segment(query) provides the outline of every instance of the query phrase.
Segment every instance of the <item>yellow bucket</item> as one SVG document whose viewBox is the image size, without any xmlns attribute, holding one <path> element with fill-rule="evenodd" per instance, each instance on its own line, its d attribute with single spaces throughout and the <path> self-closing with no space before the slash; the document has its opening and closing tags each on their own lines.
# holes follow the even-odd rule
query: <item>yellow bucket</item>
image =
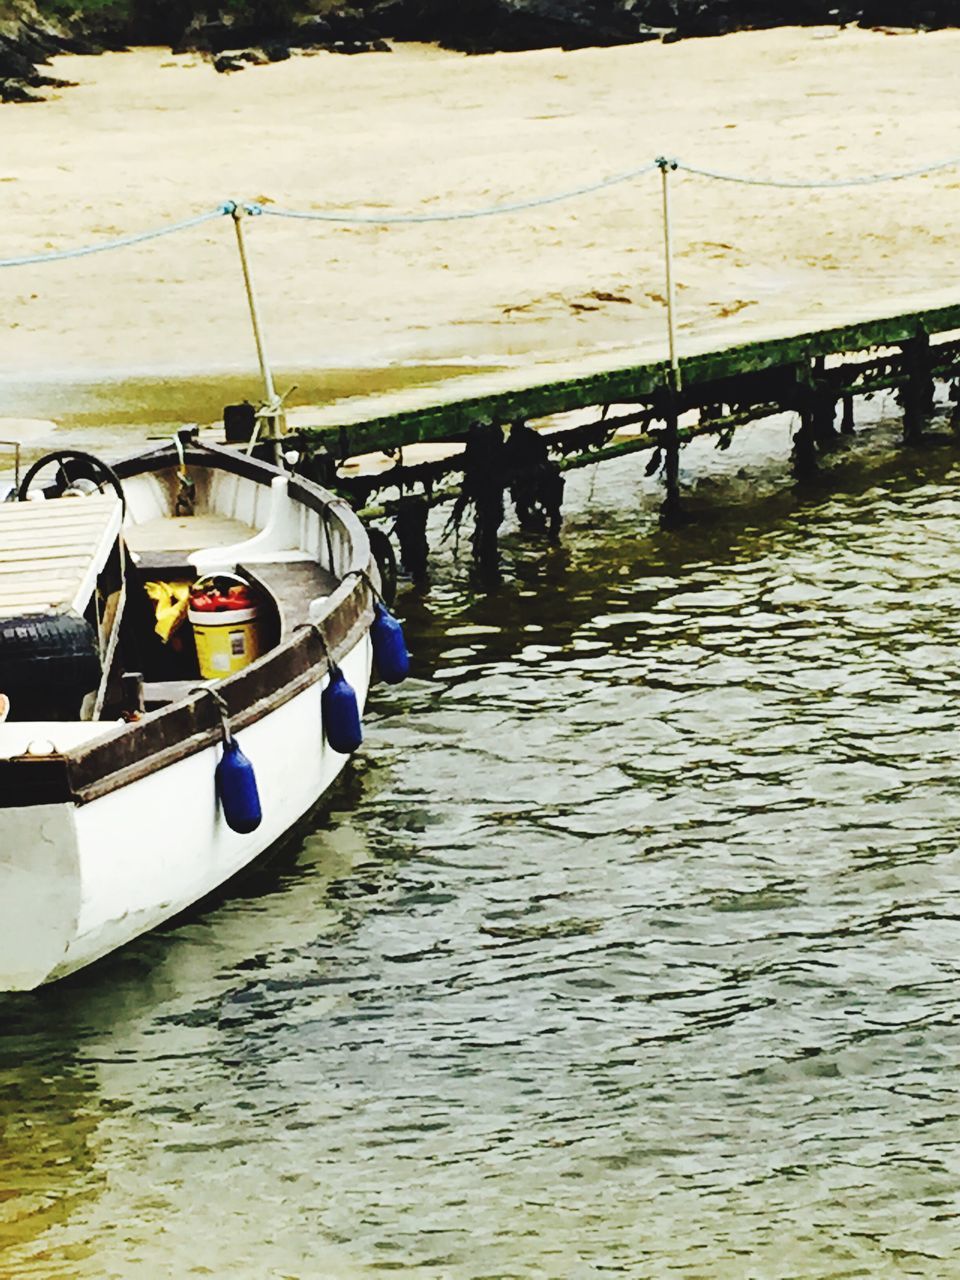
<svg viewBox="0 0 960 1280">
<path fill-rule="evenodd" d="M 220 679 L 243 669 L 255 660 L 261 653 L 260 637 L 256 607 L 238 610 L 213 612 L 188 610 L 188 617 L 193 630 L 201 679 Z"/>
</svg>

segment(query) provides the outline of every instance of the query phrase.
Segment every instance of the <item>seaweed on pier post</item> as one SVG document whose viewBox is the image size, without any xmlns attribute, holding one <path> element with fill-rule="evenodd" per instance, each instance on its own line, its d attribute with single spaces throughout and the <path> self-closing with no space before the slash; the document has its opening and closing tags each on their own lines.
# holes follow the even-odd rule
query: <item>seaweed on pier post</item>
<svg viewBox="0 0 960 1280">
<path fill-rule="evenodd" d="M 699 422 L 705 427 L 710 424 L 724 418 L 728 413 L 727 407 L 723 402 L 719 402 L 704 403 L 699 406 Z"/>
<path fill-rule="evenodd" d="M 679 476 L 680 443 L 679 426 L 679 399 L 675 387 L 669 386 L 662 395 L 662 407 L 658 407 L 658 416 L 662 416 L 664 423 L 662 436 L 663 446 L 663 471 L 665 494 L 660 513 L 660 525 L 665 528 L 674 528 L 684 522 L 684 513 L 680 497 Z"/>
<path fill-rule="evenodd" d="M 297 473 L 326 488 L 335 489 L 338 483 L 337 470 L 337 462 L 323 441 L 312 438 L 309 433 L 296 433 L 292 441 L 294 448 L 300 453 L 295 468 Z"/>
<path fill-rule="evenodd" d="M 934 385 L 930 364 L 930 342 L 928 333 L 922 330 L 914 337 L 902 343 L 905 370 L 907 377 L 902 389 L 901 398 L 903 410 L 903 444 L 910 446 L 917 445 L 923 442 L 925 421 L 932 408 L 934 396 Z"/>
<path fill-rule="evenodd" d="M 843 414 L 842 412 L 841 433 L 844 435 L 853 435 L 855 431 L 854 398 L 853 393 L 847 393 L 842 397 Z"/>
<path fill-rule="evenodd" d="M 429 504 L 425 497 L 403 494 L 397 508 L 394 529 L 399 545 L 402 565 L 416 583 L 425 582 L 428 576 L 429 545 L 427 535 L 427 523 L 429 512 Z"/>
<path fill-rule="evenodd" d="M 814 360 L 812 370 L 811 423 L 813 437 L 819 452 L 827 452 L 838 445 L 840 437 L 835 427 L 836 405 L 834 394 L 824 380 L 825 368 L 825 360 L 821 357 Z"/>
<path fill-rule="evenodd" d="M 398 579 L 396 558 L 389 535 L 382 529 L 372 526 L 367 526 L 367 533 L 371 549 L 379 575 L 379 591 L 387 606 L 392 606 L 396 598 Z"/>
<path fill-rule="evenodd" d="M 507 483 L 521 529 L 527 532 L 547 532 L 552 542 L 558 539 L 562 520 L 562 498 L 565 484 L 558 465 L 550 459 L 547 444 L 543 437 L 521 419 L 513 422 L 504 449 Z"/>
<path fill-rule="evenodd" d="M 795 366 L 795 405 L 800 417 L 800 425 L 793 438 L 792 459 L 794 474 L 799 483 L 804 484 L 814 481 L 819 475 L 816 417 L 816 393 L 814 388 L 812 371 L 808 361 Z"/>
<path fill-rule="evenodd" d="M 951 386 L 952 405 L 950 417 L 950 426 L 952 431 L 956 434 L 960 435 L 960 379 L 955 379 Z"/>
<path fill-rule="evenodd" d="M 499 556 L 498 535 L 504 514 L 503 498 L 505 485 L 503 432 L 499 424 L 475 422 L 469 428 L 463 462 L 463 480 L 460 493 L 455 501 L 448 526 L 457 530 L 469 505 L 474 507 L 475 519 L 472 543 L 474 559 L 482 576 L 489 581 L 499 579 Z"/>
</svg>

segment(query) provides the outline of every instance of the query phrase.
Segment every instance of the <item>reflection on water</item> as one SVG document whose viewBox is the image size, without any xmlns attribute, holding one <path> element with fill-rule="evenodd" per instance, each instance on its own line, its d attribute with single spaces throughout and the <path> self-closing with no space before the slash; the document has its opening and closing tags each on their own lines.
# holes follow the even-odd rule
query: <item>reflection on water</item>
<svg viewBox="0 0 960 1280">
<path fill-rule="evenodd" d="M 713 487 L 744 504 L 668 538 L 658 533 L 642 497 L 642 463 L 617 465 L 571 482 L 571 522 L 560 550 L 509 541 L 510 581 L 492 597 L 473 597 L 448 553 L 427 596 L 402 600 L 415 651 L 415 680 L 376 694 L 364 753 L 316 826 L 242 895 L 38 997 L 1 1004 L 5 1205 L 45 1191 L 36 1208 L 4 1218 L 5 1277 L 230 1276 L 480 1278 L 950 1276 L 956 1273 L 960 1177 L 956 994 L 960 955 L 956 731 L 960 512 L 954 456 L 940 449 L 884 469 L 843 493 L 749 503 L 735 457 Z M 756 466 L 779 475 L 772 445 Z"/>
</svg>

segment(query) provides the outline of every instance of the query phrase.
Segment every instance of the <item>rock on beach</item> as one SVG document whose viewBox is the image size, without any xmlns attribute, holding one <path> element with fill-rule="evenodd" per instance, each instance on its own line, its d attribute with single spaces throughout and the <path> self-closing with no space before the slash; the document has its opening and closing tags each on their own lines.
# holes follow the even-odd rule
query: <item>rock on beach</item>
<svg viewBox="0 0 960 1280">
<path fill-rule="evenodd" d="M 697 0 L 458 0 L 357 0 L 354 4 L 298 5 L 294 3 L 252 3 L 242 6 L 149 5 L 135 0 L 108 10 L 85 11 L 81 3 L 69 18 L 46 11 L 41 0 L 0 0 L 0 101 L 27 102 L 42 99 L 44 89 L 65 85 L 42 72 L 51 55 L 65 52 L 93 52 L 133 45 L 169 44 L 175 52 L 196 51 L 206 56 L 218 72 L 235 72 L 252 65 L 286 59 L 292 51 L 326 51 L 347 54 L 388 50 L 390 40 L 428 42 L 466 53 L 487 53 L 560 47 L 568 49 L 709 36 L 788 25 L 826 24 L 934 28 L 956 24 L 956 0 Z"/>
</svg>

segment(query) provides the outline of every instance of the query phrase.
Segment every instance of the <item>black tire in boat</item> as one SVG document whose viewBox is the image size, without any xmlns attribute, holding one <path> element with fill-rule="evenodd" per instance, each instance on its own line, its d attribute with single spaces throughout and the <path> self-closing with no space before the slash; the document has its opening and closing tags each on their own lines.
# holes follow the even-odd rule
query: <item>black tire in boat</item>
<svg viewBox="0 0 960 1280">
<path fill-rule="evenodd" d="M 61 613 L 0 618 L 0 690 L 10 698 L 10 721 L 74 720 L 78 718 L 84 697 L 99 686 L 101 665 L 94 631 L 85 620 L 72 613 Z"/>
</svg>

